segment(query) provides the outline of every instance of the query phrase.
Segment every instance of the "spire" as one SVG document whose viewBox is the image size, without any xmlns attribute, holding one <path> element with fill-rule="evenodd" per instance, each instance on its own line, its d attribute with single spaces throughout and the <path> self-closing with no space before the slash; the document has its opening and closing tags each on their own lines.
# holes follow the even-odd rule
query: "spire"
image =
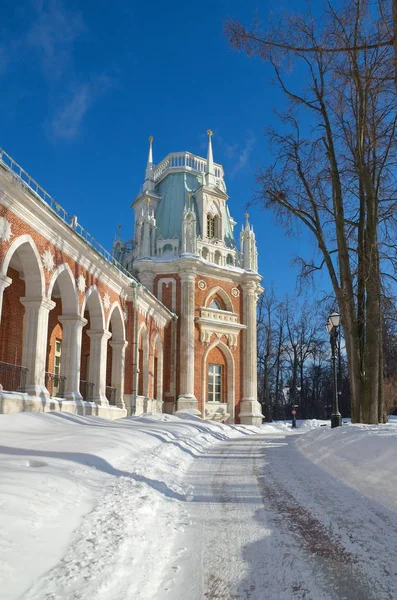
<svg viewBox="0 0 397 600">
<path fill-rule="evenodd" d="M 151 135 L 149 138 L 149 149 L 147 162 L 145 174 L 145 181 L 143 187 L 143 191 L 149 191 L 154 190 L 153 171 L 153 147 L 152 149 L 153 138 Z"/>
<path fill-rule="evenodd" d="M 249 230 L 249 214 L 247 213 L 245 214 L 246 222 L 246 229 Z"/>
<path fill-rule="evenodd" d="M 206 171 L 205 175 L 206 185 L 211 187 L 215 186 L 215 174 L 213 157 L 212 142 L 212 137 L 213 133 L 210 129 L 207 131 L 208 139 L 208 143 L 207 160 Z"/>
</svg>

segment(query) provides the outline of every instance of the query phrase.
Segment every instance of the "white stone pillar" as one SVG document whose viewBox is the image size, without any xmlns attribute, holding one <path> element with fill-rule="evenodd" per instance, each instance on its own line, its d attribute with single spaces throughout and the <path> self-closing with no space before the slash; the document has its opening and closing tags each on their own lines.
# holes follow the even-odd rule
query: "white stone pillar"
<svg viewBox="0 0 397 600">
<path fill-rule="evenodd" d="M 261 407 L 257 399 L 257 317 L 256 313 L 257 293 L 257 285 L 256 281 L 248 281 L 242 285 L 243 293 L 243 313 L 244 323 L 247 327 L 243 332 L 243 397 L 240 404 L 240 408 L 239 419 L 242 424 L 247 424 L 258 425 L 262 423 L 262 416 Z"/>
<path fill-rule="evenodd" d="M 1 321 L 2 311 L 4 290 L 12 283 L 12 279 L 5 275 L 0 275 L 0 323 Z"/>
<path fill-rule="evenodd" d="M 116 406 L 125 410 L 124 395 L 125 362 L 125 352 L 128 342 L 126 341 L 111 341 L 110 345 L 112 348 L 112 362 L 111 385 L 112 387 L 116 388 Z"/>
<path fill-rule="evenodd" d="M 68 400 L 82 400 L 82 396 L 80 392 L 80 370 L 81 356 L 82 334 L 83 327 L 87 324 L 87 320 L 78 315 L 61 315 L 58 319 L 62 325 L 63 334 L 62 341 L 61 375 L 66 377 L 64 397 Z"/>
<path fill-rule="evenodd" d="M 25 308 L 25 313 L 22 362 L 28 369 L 26 380 L 26 390 L 29 394 L 42 397 L 49 397 L 49 393 L 45 386 L 45 370 L 47 354 L 48 316 L 51 309 L 55 307 L 55 302 L 47 298 L 41 297 L 24 297 L 20 299 Z"/>
<path fill-rule="evenodd" d="M 196 274 L 194 269 L 180 272 L 181 282 L 181 291 L 180 344 L 179 350 L 180 362 L 180 391 L 177 405 L 178 411 L 185 411 L 201 416 L 198 406 L 198 402 L 195 396 L 194 391 L 195 357 L 195 326 L 194 319 L 195 297 L 195 286 Z"/>
<path fill-rule="evenodd" d="M 90 338 L 90 346 L 89 381 L 94 384 L 93 396 L 92 401 L 102 405 L 108 405 L 108 401 L 106 397 L 106 379 L 107 357 L 107 342 L 111 335 L 110 331 L 104 330 L 88 330 L 87 333 Z"/>
</svg>

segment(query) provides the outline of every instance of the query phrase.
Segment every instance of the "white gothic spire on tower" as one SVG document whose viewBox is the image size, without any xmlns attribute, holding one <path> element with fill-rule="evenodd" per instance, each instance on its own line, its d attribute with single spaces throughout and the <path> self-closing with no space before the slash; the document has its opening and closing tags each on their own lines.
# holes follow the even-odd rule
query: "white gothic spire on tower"
<svg viewBox="0 0 397 600">
<path fill-rule="evenodd" d="M 209 129 L 207 132 L 208 138 L 208 142 L 207 161 L 205 177 L 206 185 L 210 187 L 214 187 L 216 182 L 215 179 L 215 173 L 213 157 L 212 143 L 212 139 L 213 132 Z"/>
<path fill-rule="evenodd" d="M 143 191 L 150 191 L 154 190 L 155 186 L 153 179 L 153 147 L 152 149 L 153 138 L 151 135 L 149 138 L 149 149 L 147 162 L 145 174 L 145 180 L 143 186 Z"/>
</svg>

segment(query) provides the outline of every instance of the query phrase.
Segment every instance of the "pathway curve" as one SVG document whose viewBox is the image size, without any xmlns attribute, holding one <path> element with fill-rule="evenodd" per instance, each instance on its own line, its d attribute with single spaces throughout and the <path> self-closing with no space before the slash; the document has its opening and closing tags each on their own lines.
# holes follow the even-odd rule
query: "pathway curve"
<svg viewBox="0 0 397 600">
<path fill-rule="evenodd" d="M 397 515 L 347 487 L 305 459 L 295 446 L 295 435 L 268 434 L 251 436 L 220 443 L 195 460 L 189 474 L 189 483 L 194 486 L 193 497 L 187 507 L 189 515 L 181 532 L 177 535 L 172 561 L 156 598 L 174 600 L 233 600 L 237 599 L 270 600 L 313 599 L 380 600 L 397 598 Z"/>
</svg>

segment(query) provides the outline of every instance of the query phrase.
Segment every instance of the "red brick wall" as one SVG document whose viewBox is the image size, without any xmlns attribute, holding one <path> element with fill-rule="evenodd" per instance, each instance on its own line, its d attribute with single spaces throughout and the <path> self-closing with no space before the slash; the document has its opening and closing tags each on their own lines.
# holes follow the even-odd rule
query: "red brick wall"
<svg viewBox="0 0 397 600">
<path fill-rule="evenodd" d="M 2 316 L 0 326 L 0 361 L 22 366 L 23 331 L 24 323 L 25 308 L 20 301 L 20 298 L 25 296 L 25 282 L 19 277 L 19 273 L 10 267 L 7 272 L 7 276 L 12 279 L 12 283 L 4 291 L 3 299 Z"/>
</svg>

